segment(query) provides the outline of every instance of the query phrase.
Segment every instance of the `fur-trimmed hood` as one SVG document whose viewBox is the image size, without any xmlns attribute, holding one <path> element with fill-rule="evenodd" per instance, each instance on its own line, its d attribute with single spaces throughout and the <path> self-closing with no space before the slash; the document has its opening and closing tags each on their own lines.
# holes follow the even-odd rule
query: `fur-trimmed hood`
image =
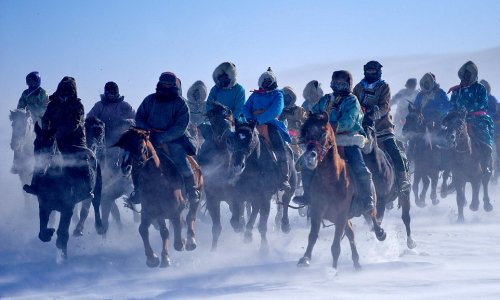
<svg viewBox="0 0 500 300">
<path fill-rule="evenodd" d="M 471 74 L 471 77 L 468 83 L 468 84 L 472 84 L 478 81 L 478 69 L 476 65 L 471 61 L 467 61 L 460 69 L 459 68 L 458 75 L 461 81 L 464 81 L 464 74 L 467 69 Z"/>
<path fill-rule="evenodd" d="M 207 88 L 203 81 L 199 80 L 195 82 L 194 82 L 192 86 L 188 89 L 187 93 L 187 97 L 188 101 L 193 102 L 204 102 L 207 97 Z"/>
<path fill-rule="evenodd" d="M 290 105 L 291 106 L 295 105 L 297 98 L 297 96 L 293 89 L 289 86 L 287 86 L 282 89 L 284 95 L 289 95 L 292 99 L 292 101 Z"/>
<path fill-rule="evenodd" d="M 237 74 L 235 64 L 231 62 L 224 62 L 215 68 L 215 69 L 212 76 L 215 83 L 218 87 L 222 87 L 221 86 L 218 80 L 218 77 L 223 74 L 227 74 L 230 80 L 230 85 L 226 88 L 231 88 L 235 86 L 236 84 L 236 78 Z"/>
<path fill-rule="evenodd" d="M 303 96 L 305 100 L 306 101 L 312 104 L 313 104 L 317 103 L 324 94 L 323 89 L 322 91 L 321 85 L 317 80 L 313 80 L 306 84 L 303 92 Z"/>
<path fill-rule="evenodd" d="M 427 92 L 431 91 L 435 89 L 439 88 L 439 84 L 437 84 L 434 74 L 430 72 L 426 73 L 425 73 L 420 80 L 419 84 L 422 91 Z M 427 85 L 431 87 L 429 90 L 426 90 L 424 87 Z"/>
</svg>

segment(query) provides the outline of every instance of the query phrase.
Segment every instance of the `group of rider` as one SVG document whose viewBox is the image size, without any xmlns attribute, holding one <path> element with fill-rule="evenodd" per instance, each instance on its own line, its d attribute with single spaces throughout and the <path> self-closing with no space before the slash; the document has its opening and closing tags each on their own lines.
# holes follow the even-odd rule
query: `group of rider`
<svg viewBox="0 0 500 300">
<path fill-rule="evenodd" d="M 440 87 L 433 73 L 425 73 L 420 81 L 420 91 L 416 90 L 417 80 L 412 78 L 407 81 L 405 89 L 399 92 L 391 99 L 389 86 L 382 78 L 382 65 L 375 60 L 364 64 L 364 77 L 354 88 L 352 75 L 348 71 L 342 70 L 333 72 L 330 86 L 333 92 L 325 95 L 320 84 L 316 79 L 308 83 L 303 92 L 304 102 L 302 107 L 296 105 L 297 95 L 291 87 L 278 88 L 276 76 L 270 68 L 259 77 L 258 87 L 245 102 L 245 89 L 236 81 L 236 66 L 230 62 L 221 63 L 213 72 L 214 85 L 207 96 L 207 88 L 202 81 L 195 82 L 187 92 L 187 100 L 182 97 L 181 81 L 173 72 L 165 72 L 160 75 L 155 91 L 144 99 L 136 113 L 119 93 L 118 85 L 112 81 L 105 84 L 104 93 L 86 117 L 97 117 L 105 123 L 107 148 L 113 146 L 124 130 L 134 123 L 136 127 L 149 131 L 152 144 L 158 151 L 172 160 L 184 180 L 187 198 L 191 204 L 199 203 L 200 195 L 188 156 L 196 156 L 198 147 L 194 138 L 197 126 L 207 122 L 205 115 L 215 101 L 228 107 L 235 117 L 255 122 L 259 131 L 268 141 L 276 157 L 276 163 L 280 176 L 280 190 L 290 189 L 286 152 L 287 142 L 293 147 L 296 153 L 301 153 L 299 144 L 308 142 L 300 140 L 299 131 L 309 112 L 326 112 L 336 136 L 342 136 L 345 159 L 356 179 L 362 196 L 363 211 L 374 211 L 374 198 L 372 186 L 372 174 L 365 164 L 359 142 L 353 137 L 366 136 L 365 126 L 374 126 L 377 139 L 391 159 L 395 167 L 399 192 L 407 193 L 410 188 L 408 164 L 405 153 L 397 143 L 390 105 L 406 106 L 407 100 L 421 110 L 426 123 L 438 124 L 450 110 L 465 110 L 474 136 L 484 144 L 484 155 L 491 157 L 496 111 L 496 99 L 490 94 L 491 88 L 485 80 L 478 82 L 478 71 L 476 65 L 469 61 L 458 72 L 460 84 L 450 89 L 451 99 Z M 32 72 L 25 77 L 28 89 L 24 91 L 19 101 L 18 108 L 30 111 L 32 117 L 56 142 L 57 147 L 65 159 L 72 159 L 75 182 L 74 187 L 76 198 L 83 199 L 93 197 L 90 183 L 84 124 L 85 118 L 83 105 L 77 95 L 75 78 L 65 76 L 59 84 L 55 93 L 49 97 L 40 85 L 41 81 L 38 72 Z M 295 203 L 310 204 L 309 194 L 310 183 L 314 173 L 304 168 L 302 174 L 304 194 L 295 198 Z M 43 175 L 43 169 L 35 169 L 31 185 L 24 186 L 27 192 L 36 195 L 38 179 Z M 119 158 L 115 150 L 110 161 L 116 163 Z"/>
</svg>

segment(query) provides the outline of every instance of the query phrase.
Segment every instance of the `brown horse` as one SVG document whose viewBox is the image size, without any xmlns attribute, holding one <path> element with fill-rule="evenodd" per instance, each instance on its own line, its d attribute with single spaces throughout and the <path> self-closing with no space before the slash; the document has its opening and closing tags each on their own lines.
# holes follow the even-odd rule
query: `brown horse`
<svg viewBox="0 0 500 300">
<path fill-rule="evenodd" d="M 330 124 L 326 113 L 311 114 L 302 127 L 301 134 L 302 138 L 307 144 L 307 149 L 303 156 L 305 167 L 314 171 L 311 186 L 311 202 L 310 206 L 311 228 L 308 240 L 308 245 L 304 255 L 298 262 L 298 266 L 309 266 L 312 255 L 312 251 L 318 237 L 321 224 L 325 219 L 335 224 L 335 233 L 331 251 L 333 258 L 333 268 L 337 268 L 338 259 L 340 254 L 340 242 L 344 233 L 348 237 L 355 269 L 360 269 L 359 258 L 354 239 L 354 233 L 349 219 L 351 204 L 355 194 L 355 187 L 351 179 L 345 162 L 340 156 L 336 145 L 334 132 Z M 386 238 L 383 230 L 378 224 L 374 216 L 370 216 L 378 239 Z"/>
<path fill-rule="evenodd" d="M 184 248 L 184 243 L 181 236 L 181 213 L 185 204 L 185 200 L 182 195 L 182 178 L 169 158 L 165 157 L 160 158 L 149 140 L 149 132 L 141 129 L 131 128 L 121 135 L 119 141 L 114 145 L 125 150 L 129 159 L 125 159 L 126 162 L 130 162 L 129 169 L 139 184 L 137 192 L 141 201 L 141 222 L 139 226 L 139 232 L 143 241 L 147 260 L 146 261 L 147 266 L 152 267 L 167 267 L 170 265 L 169 245 L 169 231 L 166 224 L 165 219 L 170 219 L 173 225 L 174 233 L 174 249 L 181 252 Z M 161 266 L 160 260 L 153 250 L 149 240 L 149 228 L 152 223 L 157 223 L 159 228 L 162 242 Z"/>
</svg>

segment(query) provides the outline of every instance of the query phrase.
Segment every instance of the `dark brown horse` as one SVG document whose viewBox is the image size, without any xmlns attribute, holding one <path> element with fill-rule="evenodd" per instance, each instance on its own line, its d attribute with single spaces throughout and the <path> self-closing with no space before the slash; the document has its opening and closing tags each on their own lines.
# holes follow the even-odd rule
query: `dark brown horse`
<svg viewBox="0 0 500 300">
<path fill-rule="evenodd" d="M 490 202 L 488 191 L 488 185 L 491 175 L 487 172 L 483 172 L 481 164 L 481 145 L 471 139 L 466 121 L 467 113 L 464 111 L 452 111 L 443 120 L 443 124 L 445 131 L 446 142 L 444 146 L 450 159 L 450 164 L 453 177 L 453 183 L 457 191 L 458 222 L 464 222 L 464 216 L 463 209 L 466 203 L 465 186 L 467 182 L 471 182 L 472 192 L 472 200 L 469 208 L 473 211 L 477 211 L 479 206 L 479 194 L 481 182 L 483 186 L 483 199 L 485 211 L 491 211 L 493 207 Z"/>
<path fill-rule="evenodd" d="M 318 237 L 319 231 L 323 220 L 327 220 L 335 224 L 335 233 L 331 251 L 333 259 L 333 268 L 337 268 L 338 260 L 340 253 L 340 242 L 344 233 L 348 237 L 355 269 L 360 269 L 359 258 L 354 239 L 354 233 L 349 218 L 351 205 L 355 194 L 355 186 L 351 179 L 345 162 L 340 156 L 336 145 L 334 132 L 330 124 L 326 113 L 311 114 L 302 127 L 301 134 L 302 138 L 308 145 L 303 157 L 305 166 L 314 172 L 311 184 L 311 202 L 310 206 L 311 228 L 305 253 L 299 261 L 297 266 L 309 266 L 312 255 L 312 251 Z M 378 239 L 386 238 L 383 230 L 378 224 L 374 216 L 370 216 Z"/>
<path fill-rule="evenodd" d="M 124 133 L 115 145 L 125 150 L 128 158 L 123 161 L 130 163 L 127 169 L 131 172 L 139 184 L 137 192 L 141 202 L 141 222 L 139 226 L 139 232 L 143 241 L 147 260 L 146 261 L 147 266 L 152 267 L 167 267 L 170 265 L 169 244 L 169 232 L 165 220 L 168 219 L 172 222 L 174 231 L 174 249 L 181 252 L 184 248 L 184 244 L 181 236 L 181 213 L 185 203 L 182 193 L 182 189 L 183 185 L 181 176 L 177 171 L 172 161 L 166 157 L 162 156 L 161 161 L 149 139 L 149 132 L 140 129 L 132 128 Z M 161 265 L 160 260 L 153 250 L 149 240 L 149 226 L 157 222 L 162 240 Z"/>
</svg>

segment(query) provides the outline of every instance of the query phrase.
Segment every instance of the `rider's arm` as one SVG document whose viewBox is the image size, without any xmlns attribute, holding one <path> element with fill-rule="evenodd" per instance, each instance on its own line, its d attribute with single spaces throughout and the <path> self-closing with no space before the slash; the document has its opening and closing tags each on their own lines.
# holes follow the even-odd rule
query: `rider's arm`
<svg viewBox="0 0 500 300">
<path fill-rule="evenodd" d="M 280 90 L 278 90 L 270 95 L 273 97 L 271 104 L 262 114 L 256 115 L 256 118 L 259 124 L 263 124 L 275 119 L 282 113 L 284 106 L 284 101 L 283 92 Z"/>
<path fill-rule="evenodd" d="M 167 143 L 175 140 L 180 138 L 186 133 L 189 123 L 190 118 L 189 117 L 189 110 L 188 106 L 186 102 L 180 98 L 177 98 L 174 108 L 175 112 L 174 113 L 174 117 L 175 121 L 174 125 L 164 132 L 158 133 L 158 139 L 159 143 Z"/>
</svg>

